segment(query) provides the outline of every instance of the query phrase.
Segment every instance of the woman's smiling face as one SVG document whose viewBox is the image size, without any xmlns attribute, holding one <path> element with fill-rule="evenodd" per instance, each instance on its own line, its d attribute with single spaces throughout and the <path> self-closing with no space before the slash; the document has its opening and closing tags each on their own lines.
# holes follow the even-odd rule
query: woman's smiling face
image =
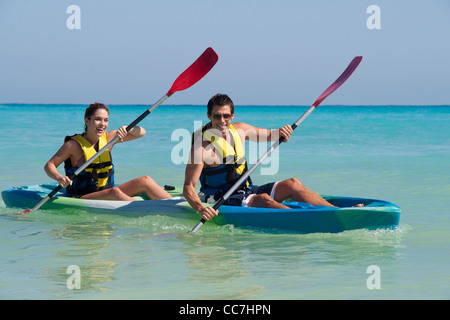
<svg viewBox="0 0 450 320">
<path fill-rule="evenodd" d="M 87 128 L 86 133 L 95 132 L 96 135 L 100 137 L 101 136 L 105 133 L 108 127 L 109 114 L 107 110 L 100 108 L 95 111 L 95 113 L 89 118 L 85 118 L 85 123 Z"/>
</svg>

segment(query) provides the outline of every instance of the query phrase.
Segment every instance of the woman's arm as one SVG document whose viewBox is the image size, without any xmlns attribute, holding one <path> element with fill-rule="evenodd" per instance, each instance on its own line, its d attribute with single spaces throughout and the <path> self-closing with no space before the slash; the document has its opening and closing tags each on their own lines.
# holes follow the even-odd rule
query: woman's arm
<svg viewBox="0 0 450 320">
<path fill-rule="evenodd" d="M 119 141 L 117 143 L 130 141 L 136 139 L 143 137 L 146 133 L 145 129 L 139 126 L 134 126 L 131 130 L 127 132 L 126 130 L 127 126 L 123 126 L 118 129 L 119 130 L 114 130 L 107 132 L 107 138 L 108 142 L 112 140 L 117 136 L 119 137 Z"/>
<path fill-rule="evenodd" d="M 66 187 L 72 184 L 72 180 L 69 179 L 69 177 L 61 175 L 58 171 L 57 168 L 62 162 L 70 158 L 73 152 L 73 140 L 68 140 L 70 141 L 66 142 L 44 166 L 44 170 L 49 177 L 57 181 L 61 187 Z"/>
</svg>

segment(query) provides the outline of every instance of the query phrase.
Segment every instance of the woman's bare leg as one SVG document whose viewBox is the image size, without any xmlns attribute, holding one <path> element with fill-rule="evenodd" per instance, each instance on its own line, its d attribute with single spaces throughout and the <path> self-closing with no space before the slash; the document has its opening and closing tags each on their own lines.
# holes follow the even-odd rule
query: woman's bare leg
<svg viewBox="0 0 450 320">
<path fill-rule="evenodd" d="M 117 186 L 124 193 L 132 197 L 140 195 L 141 193 L 145 193 L 150 199 L 155 200 L 172 198 L 173 197 L 154 181 L 151 177 L 147 176 L 143 176 L 138 178 L 137 178 Z"/>
<path fill-rule="evenodd" d="M 119 200 L 130 201 L 134 201 L 135 199 L 126 194 L 117 186 L 112 188 L 99 191 L 87 194 L 81 197 L 81 199 L 87 199 L 106 200 Z"/>
<path fill-rule="evenodd" d="M 114 200 L 119 200 L 132 201 L 136 200 L 132 197 L 145 193 L 152 200 L 173 198 L 169 193 L 168 193 L 160 186 L 149 176 L 142 176 L 142 177 L 134 179 L 113 188 L 91 193 L 83 196 L 82 199 Z"/>
</svg>

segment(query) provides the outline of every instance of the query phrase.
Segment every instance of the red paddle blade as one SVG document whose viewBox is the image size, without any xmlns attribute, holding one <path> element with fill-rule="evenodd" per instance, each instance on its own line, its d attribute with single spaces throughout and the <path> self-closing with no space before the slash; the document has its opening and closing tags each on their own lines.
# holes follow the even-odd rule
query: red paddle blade
<svg viewBox="0 0 450 320">
<path fill-rule="evenodd" d="M 31 212 L 31 209 L 27 209 L 21 212 L 10 214 L 11 215 L 20 215 L 27 214 Z"/>
<path fill-rule="evenodd" d="M 341 86 L 352 74 L 358 66 L 360 63 L 363 57 L 361 56 L 356 56 L 348 66 L 345 71 L 341 74 L 339 78 L 323 92 L 315 102 L 312 106 L 316 107 L 331 94 Z"/>
<path fill-rule="evenodd" d="M 175 92 L 184 90 L 192 86 L 207 74 L 211 70 L 218 60 L 218 56 L 214 50 L 209 47 L 202 54 L 199 58 L 178 77 L 173 84 L 167 95 L 169 98 Z"/>
</svg>

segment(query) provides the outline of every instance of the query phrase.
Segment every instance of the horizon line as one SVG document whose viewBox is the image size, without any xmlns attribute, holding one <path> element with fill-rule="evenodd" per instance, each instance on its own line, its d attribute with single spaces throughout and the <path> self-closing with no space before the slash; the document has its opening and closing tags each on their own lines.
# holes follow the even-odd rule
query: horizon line
<svg viewBox="0 0 450 320">
<path fill-rule="evenodd" d="M 420 107 L 418 106 L 427 107 L 439 107 L 450 106 L 450 104 L 429 104 L 427 105 L 417 104 L 357 104 L 324 104 L 320 107 L 332 106 L 341 107 L 381 107 L 385 106 L 404 107 Z M 48 105 L 53 106 L 62 105 L 79 106 L 77 105 L 89 106 L 89 104 L 79 103 L 31 103 L 9 102 L 1 102 L 0 105 Z M 246 106 L 244 107 L 270 107 L 274 106 L 289 107 L 309 107 L 312 105 L 305 105 L 283 104 L 239 104 L 234 107 Z M 185 106 L 202 107 L 206 107 L 206 104 L 165 104 L 165 106 Z M 140 103 L 136 104 L 104 104 L 110 106 L 151 106 L 151 104 L 145 104 Z"/>
</svg>

